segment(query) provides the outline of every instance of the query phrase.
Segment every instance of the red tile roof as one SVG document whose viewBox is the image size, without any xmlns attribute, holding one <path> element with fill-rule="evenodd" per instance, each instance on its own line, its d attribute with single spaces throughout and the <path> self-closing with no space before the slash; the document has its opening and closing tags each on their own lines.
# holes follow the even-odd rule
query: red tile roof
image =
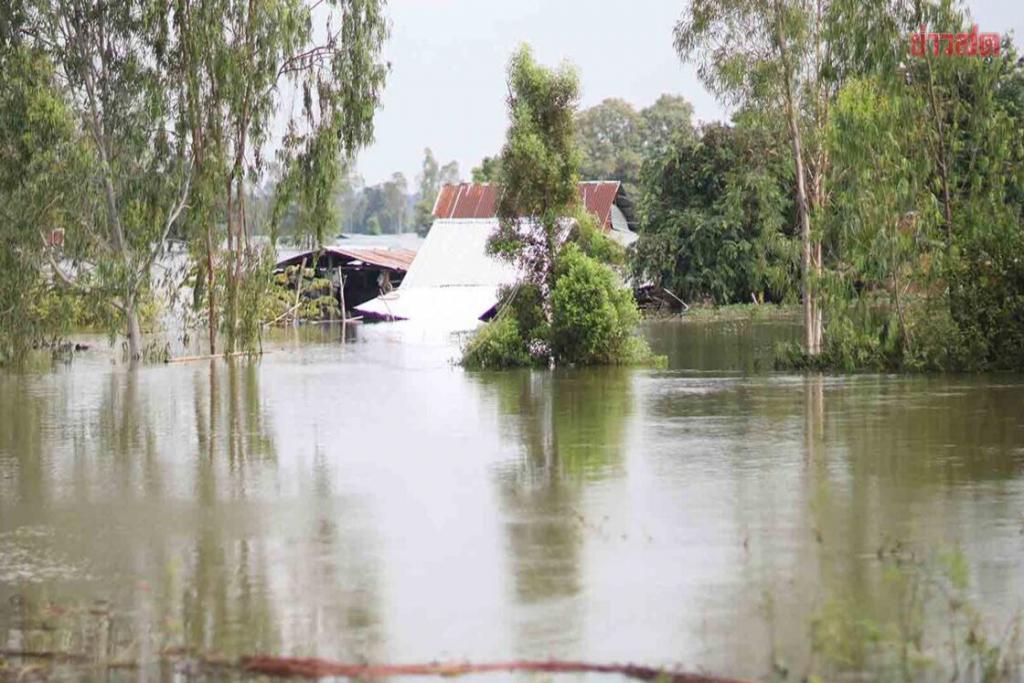
<svg viewBox="0 0 1024 683">
<path fill-rule="evenodd" d="M 497 186 L 492 184 L 461 183 L 454 185 L 443 185 L 434 206 L 433 217 L 443 219 L 486 219 L 496 217 Z M 606 230 L 611 228 L 611 209 L 619 192 L 620 185 L 618 181 L 579 182 L 580 197 L 587 209 L 596 216 Z"/>
</svg>

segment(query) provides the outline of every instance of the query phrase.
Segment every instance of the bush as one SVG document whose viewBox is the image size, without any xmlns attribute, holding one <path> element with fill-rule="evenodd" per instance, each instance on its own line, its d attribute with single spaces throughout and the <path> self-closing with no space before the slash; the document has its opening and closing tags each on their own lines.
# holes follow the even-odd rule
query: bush
<svg viewBox="0 0 1024 683">
<path fill-rule="evenodd" d="M 560 362 L 586 365 L 631 363 L 640 361 L 642 356 L 650 355 L 645 345 L 638 345 L 639 339 L 634 337 L 634 329 L 639 321 L 639 314 L 631 292 L 622 286 L 614 272 L 608 267 L 583 253 L 575 244 L 568 244 L 560 255 L 556 268 L 556 279 L 551 295 L 552 319 L 550 340 L 552 351 Z"/>
<path fill-rule="evenodd" d="M 952 316 L 961 334 L 965 354 L 970 360 L 966 369 L 1024 370 L 1024 263 L 1020 256 L 1024 249 L 1024 235 L 1018 226 L 1004 231 L 992 230 L 994 234 L 974 240 L 967 245 L 951 283 L 951 302 Z"/>
<path fill-rule="evenodd" d="M 520 333 L 518 324 L 514 316 L 505 314 L 498 317 L 479 329 L 463 350 L 462 365 L 470 369 L 485 370 L 525 366 L 531 364 L 531 358 L 527 344 Z"/>
<path fill-rule="evenodd" d="M 502 290 L 500 297 L 505 303 L 497 318 L 479 329 L 463 351 L 462 366 L 472 369 L 498 369 L 531 365 L 546 366 L 552 357 L 560 363 L 581 365 L 663 363 L 665 359 L 653 357 L 645 340 L 633 334 L 640 317 L 631 291 L 624 287 L 610 268 L 584 253 L 576 244 L 569 244 L 560 253 L 555 271 L 555 283 L 550 295 L 551 324 L 547 322 L 542 289 L 536 285 L 524 283 Z"/>
<path fill-rule="evenodd" d="M 520 334 L 528 346 L 537 343 L 545 343 L 549 336 L 549 330 L 544 311 L 541 289 L 537 285 L 528 283 L 521 283 L 508 287 L 502 287 L 499 293 L 499 301 L 504 302 L 501 315 L 510 315 L 515 318 Z"/>
<path fill-rule="evenodd" d="M 570 238 L 578 244 L 583 253 L 602 263 L 618 266 L 626 264 L 626 250 L 619 244 L 603 233 L 594 215 L 584 208 L 579 208 L 574 217 L 574 227 Z"/>
</svg>

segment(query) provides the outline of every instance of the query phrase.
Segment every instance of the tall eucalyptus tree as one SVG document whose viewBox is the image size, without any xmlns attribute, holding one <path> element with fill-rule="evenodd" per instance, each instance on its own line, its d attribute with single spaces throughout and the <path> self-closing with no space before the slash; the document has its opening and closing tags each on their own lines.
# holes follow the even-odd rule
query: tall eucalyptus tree
<svg viewBox="0 0 1024 683">
<path fill-rule="evenodd" d="M 693 0 L 675 28 L 675 48 L 682 58 L 696 63 L 699 76 L 708 88 L 724 101 L 782 113 L 787 130 L 795 172 L 795 193 L 802 244 L 802 280 L 806 354 L 813 356 L 821 352 L 822 315 L 818 290 L 822 261 L 821 240 L 812 223 L 817 213 L 825 206 L 828 196 L 824 183 L 830 163 L 824 139 L 830 105 L 839 86 L 830 67 L 829 0 Z"/>
<path fill-rule="evenodd" d="M 102 298 L 113 310 L 115 320 L 126 333 L 129 356 L 135 361 L 142 356 L 140 313 L 150 290 L 152 267 L 185 207 L 190 185 L 189 150 L 172 133 L 175 105 L 167 71 L 160 66 L 159 47 L 149 37 L 162 8 L 160 2 L 138 0 L 110 3 L 85 0 L 24 0 L 20 5 L 17 42 L 55 67 L 54 86 L 77 122 L 76 132 L 93 160 L 73 193 L 54 193 L 53 204 L 68 216 L 61 260 L 50 250 L 50 268 L 54 277 L 94 298 Z"/>
<path fill-rule="evenodd" d="M 253 240 L 253 221 L 247 210 L 247 187 L 260 183 L 268 150 L 276 147 L 285 173 L 277 187 L 280 207 L 292 200 L 301 203 L 302 228 L 320 243 L 336 219 L 333 192 L 345 160 L 373 139 L 373 118 L 389 68 L 379 54 L 389 31 L 382 0 L 167 0 L 170 10 L 163 34 L 170 68 L 181 76 L 179 134 L 189 140 L 195 159 L 197 181 L 188 223 L 194 251 L 201 265 L 197 285 L 204 279 L 210 352 L 216 352 L 218 327 L 226 333 L 228 351 L 250 346 L 258 323 L 251 315 L 252 307 L 241 303 L 247 287 L 259 287 L 248 275 L 257 272 L 263 255 Z M 217 296 L 219 281 L 224 282 L 224 305 L 218 307 Z"/>
</svg>

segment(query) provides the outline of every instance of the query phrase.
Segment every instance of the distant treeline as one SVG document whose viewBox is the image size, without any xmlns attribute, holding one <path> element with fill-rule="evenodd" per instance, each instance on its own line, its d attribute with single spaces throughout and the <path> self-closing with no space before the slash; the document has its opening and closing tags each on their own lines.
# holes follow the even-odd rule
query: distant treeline
<svg viewBox="0 0 1024 683">
<path fill-rule="evenodd" d="M 620 99 L 610 99 L 576 113 L 576 142 L 581 153 L 580 177 L 585 180 L 608 179 L 622 180 L 629 191 L 636 193 L 643 159 L 665 153 L 675 136 L 680 135 L 688 139 L 695 135 L 691 123 L 692 107 L 683 97 L 665 94 L 649 106 L 638 111 L 630 104 Z M 412 183 L 402 172 L 396 172 L 385 182 L 367 186 L 361 176 L 351 171 L 340 176 L 333 187 L 332 196 L 339 220 L 339 233 L 388 234 L 414 231 L 425 235 L 431 225 L 433 205 L 441 185 L 463 181 L 458 164 L 455 160 L 441 166 L 430 148 L 425 148 L 421 170 Z M 479 166 L 472 169 L 471 177 L 474 182 L 492 182 L 497 180 L 498 156 L 484 158 Z M 297 207 L 291 207 L 279 229 L 279 235 L 289 238 L 294 234 L 307 234 L 297 227 Z M 273 180 L 262 194 L 273 196 Z"/>
</svg>

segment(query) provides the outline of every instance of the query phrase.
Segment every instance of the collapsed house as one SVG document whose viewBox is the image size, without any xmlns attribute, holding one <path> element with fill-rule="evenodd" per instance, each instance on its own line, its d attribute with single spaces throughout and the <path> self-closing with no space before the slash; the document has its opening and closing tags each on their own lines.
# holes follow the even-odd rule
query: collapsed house
<svg viewBox="0 0 1024 683">
<path fill-rule="evenodd" d="M 390 292 L 402 283 L 416 255 L 415 251 L 404 249 L 393 249 L 378 247 L 350 247 L 328 246 L 320 249 L 301 252 L 278 261 L 275 267 L 275 273 L 284 273 L 288 268 L 297 267 L 313 269 L 315 277 L 329 279 L 331 283 L 331 295 L 335 297 L 341 309 L 348 310 Z"/>
<path fill-rule="evenodd" d="M 364 317 L 382 320 L 417 320 L 440 324 L 452 330 L 472 329 L 479 321 L 488 319 L 497 309 L 500 287 L 515 283 L 518 274 L 511 265 L 487 254 L 486 242 L 499 223 L 496 214 L 498 188 L 493 184 L 463 183 L 443 186 L 434 205 L 434 223 L 400 287 L 355 307 Z M 626 246 L 636 240 L 633 207 L 618 181 L 580 182 L 579 187 L 582 204 L 595 215 L 605 235 Z"/>
</svg>

